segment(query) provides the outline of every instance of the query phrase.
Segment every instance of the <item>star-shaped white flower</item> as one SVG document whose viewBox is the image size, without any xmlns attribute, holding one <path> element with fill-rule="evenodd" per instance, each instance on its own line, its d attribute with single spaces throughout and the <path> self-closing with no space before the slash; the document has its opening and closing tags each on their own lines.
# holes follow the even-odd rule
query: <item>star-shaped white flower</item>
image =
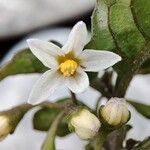
<svg viewBox="0 0 150 150">
<path fill-rule="evenodd" d="M 55 91 L 58 86 L 63 85 L 67 86 L 72 92 L 77 93 L 84 91 L 89 85 L 89 80 L 87 75 L 85 71 L 96 72 L 103 70 L 113 65 L 122 59 L 121 58 L 120 56 L 114 53 L 107 51 L 98 50 L 86 49 L 83 51 L 84 46 L 87 44 L 87 30 L 86 26 L 84 22 L 80 21 L 73 28 L 69 36 L 67 43 L 61 48 L 50 42 L 46 42 L 36 39 L 31 39 L 27 40 L 29 46 L 32 52 L 46 67 L 50 68 L 50 70 L 46 71 L 35 84 L 30 94 L 28 102 L 32 104 L 37 104 L 47 99 L 49 95 Z"/>
</svg>

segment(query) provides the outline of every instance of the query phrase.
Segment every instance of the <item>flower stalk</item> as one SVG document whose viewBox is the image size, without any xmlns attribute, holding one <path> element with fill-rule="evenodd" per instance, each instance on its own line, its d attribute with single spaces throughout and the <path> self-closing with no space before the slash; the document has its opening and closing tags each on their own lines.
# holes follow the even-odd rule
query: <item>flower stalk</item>
<svg viewBox="0 0 150 150">
<path fill-rule="evenodd" d="M 0 139 L 2 140 L 9 134 L 13 133 L 15 130 L 20 121 L 28 110 L 31 110 L 29 109 L 33 107 L 29 104 L 24 104 L 19 106 L 18 106 L 6 111 L 0 112 Z"/>
<path fill-rule="evenodd" d="M 109 132 L 102 128 L 101 128 L 99 132 L 99 133 L 95 138 L 94 150 L 102 150 L 103 148 L 103 146 L 108 134 L 109 134 Z"/>
<path fill-rule="evenodd" d="M 65 111 L 62 111 L 56 118 L 52 124 L 49 130 L 45 140 L 42 146 L 41 150 L 55 150 L 55 140 L 56 132 L 60 123 L 63 118 L 65 114 Z"/>
<path fill-rule="evenodd" d="M 78 105 L 78 103 L 75 93 L 74 94 L 71 90 L 70 93 L 71 91 L 72 102 L 76 105 Z"/>
</svg>

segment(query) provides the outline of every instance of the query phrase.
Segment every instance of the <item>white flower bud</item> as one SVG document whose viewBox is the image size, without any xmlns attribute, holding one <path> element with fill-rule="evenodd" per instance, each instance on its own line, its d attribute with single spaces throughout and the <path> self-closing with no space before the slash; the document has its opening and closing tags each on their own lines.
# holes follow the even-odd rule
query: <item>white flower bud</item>
<svg viewBox="0 0 150 150">
<path fill-rule="evenodd" d="M 96 116 L 86 109 L 84 108 L 81 109 L 72 115 L 70 121 L 70 125 L 75 131 L 78 136 L 82 139 L 88 139 L 92 138 L 97 134 L 100 127 L 100 122 Z"/>
<path fill-rule="evenodd" d="M 9 118 L 6 116 L 2 115 L 1 117 L 0 115 L 0 140 L 3 140 L 10 132 L 12 128 L 11 127 L 9 123 Z"/>
<path fill-rule="evenodd" d="M 122 125 L 128 121 L 129 119 L 130 113 L 127 107 L 127 104 L 124 98 L 118 98 L 114 97 L 116 98 L 111 98 L 106 104 L 106 105 L 101 108 L 100 111 L 100 117 L 101 115 L 105 122 L 106 122 L 110 125 L 113 126 Z"/>
</svg>

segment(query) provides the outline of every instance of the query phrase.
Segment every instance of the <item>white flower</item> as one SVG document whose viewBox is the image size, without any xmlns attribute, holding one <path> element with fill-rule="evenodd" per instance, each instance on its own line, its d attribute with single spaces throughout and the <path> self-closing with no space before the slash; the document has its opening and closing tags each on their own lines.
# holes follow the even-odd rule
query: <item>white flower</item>
<svg viewBox="0 0 150 150">
<path fill-rule="evenodd" d="M 84 46 L 86 45 L 87 39 L 87 30 L 86 26 L 84 22 L 80 21 L 73 28 L 65 45 L 61 48 L 50 42 L 46 42 L 36 39 L 31 39 L 27 40 L 29 46 L 32 52 L 46 67 L 50 68 L 50 70 L 46 71 L 37 82 L 33 88 L 29 97 L 29 98 L 28 102 L 32 104 L 36 104 L 41 102 L 47 99 L 48 97 L 58 86 L 63 85 L 67 86 L 69 89 L 75 93 L 78 93 L 84 91 L 89 85 L 89 80 L 87 75 L 85 71 L 96 72 L 103 70 L 113 65 L 122 59 L 121 58 L 120 56 L 114 53 L 107 51 L 98 50 L 86 49 L 83 51 Z"/>
<path fill-rule="evenodd" d="M 127 106 L 126 102 L 124 98 L 119 98 L 113 97 L 115 98 L 112 98 L 107 102 L 105 106 L 103 106 L 100 110 L 100 114 L 103 118 L 108 124 L 113 126 L 122 125 L 128 121 L 130 116 L 130 113 Z"/>
<path fill-rule="evenodd" d="M 80 112 L 77 112 L 71 116 L 70 122 L 70 126 L 74 129 L 76 134 L 82 139 L 88 139 L 92 138 L 98 133 L 100 126 L 100 122 L 97 117 L 86 109 L 82 109 L 80 110 L 78 111 Z"/>
<path fill-rule="evenodd" d="M 12 128 L 11 127 L 9 123 L 9 118 L 6 116 L 2 116 L 4 115 L 0 116 L 0 140 L 3 140 L 10 132 Z"/>
</svg>

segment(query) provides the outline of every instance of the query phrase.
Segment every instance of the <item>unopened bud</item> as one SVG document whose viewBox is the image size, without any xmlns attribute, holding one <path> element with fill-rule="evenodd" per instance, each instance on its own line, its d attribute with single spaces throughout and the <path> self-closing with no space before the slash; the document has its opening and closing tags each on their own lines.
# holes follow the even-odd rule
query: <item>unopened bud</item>
<svg viewBox="0 0 150 150">
<path fill-rule="evenodd" d="M 12 128 L 10 125 L 9 120 L 9 118 L 7 116 L 3 115 L 1 115 L 0 118 L 0 140 L 2 140 L 11 132 Z"/>
<path fill-rule="evenodd" d="M 101 107 L 100 111 L 100 115 L 105 122 L 109 125 L 113 126 L 117 126 L 125 124 L 129 119 L 130 115 L 130 113 L 127 107 L 127 104 L 124 98 L 119 98 L 113 97 L 115 98 L 111 98 L 106 104 L 106 105 Z"/>
<path fill-rule="evenodd" d="M 81 108 L 79 109 L 71 115 L 71 117 L 69 125 L 81 139 L 90 139 L 94 137 L 98 133 L 100 126 L 100 122 L 96 116 L 86 109 L 85 108 Z"/>
<path fill-rule="evenodd" d="M 32 108 L 32 106 L 28 104 L 25 104 L 18 106 L 6 111 L 0 112 L 0 140 L 3 140 L 7 135 L 12 134 L 15 130 L 20 121 L 23 117 L 26 112 L 31 108 Z"/>
</svg>

